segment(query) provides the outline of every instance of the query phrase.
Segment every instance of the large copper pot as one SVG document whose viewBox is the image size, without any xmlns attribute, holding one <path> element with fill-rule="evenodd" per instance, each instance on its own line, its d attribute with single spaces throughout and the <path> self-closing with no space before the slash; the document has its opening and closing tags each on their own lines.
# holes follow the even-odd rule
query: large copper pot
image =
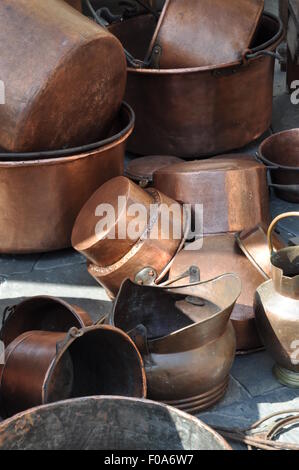
<svg viewBox="0 0 299 470">
<path fill-rule="evenodd" d="M 110 394 L 114 395 L 144 398 L 146 394 L 146 383 L 143 363 L 140 355 L 132 340 L 123 332 L 115 328 L 101 325 L 81 329 L 71 328 L 68 334 L 55 332 L 33 331 L 24 333 L 13 341 L 6 349 L 6 361 L 0 378 L 1 408 L 1 414 L 8 417 L 31 407 L 75 397 Z"/>
<path fill-rule="evenodd" d="M 268 234 L 270 251 L 272 255 L 271 260 L 273 272 L 273 279 L 261 285 L 257 290 L 255 298 L 255 313 L 258 329 L 266 347 L 276 362 L 274 372 L 277 378 L 281 383 L 290 387 L 299 388 L 299 360 L 298 356 L 299 340 L 299 250 L 298 246 L 292 247 L 288 247 L 278 251 L 274 251 L 272 240 L 272 233 L 277 223 L 281 220 L 286 217 L 294 216 L 299 217 L 299 212 L 283 214 L 277 217 L 270 226 Z"/>
<path fill-rule="evenodd" d="M 74 399 L 39 407 L 25 412 L 0 424 L 0 450 L 100 450 L 125 451 L 140 450 L 163 451 L 167 450 L 176 451 L 181 455 L 181 451 L 212 450 L 232 450 L 227 442 L 211 428 L 196 418 L 173 408 L 152 401 L 120 397 L 103 396 Z"/>
<path fill-rule="evenodd" d="M 274 57 L 264 55 L 263 49 L 268 54 L 272 54 L 283 39 L 283 29 L 281 21 L 269 14 L 265 14 L 253 46 L 253 54 L 247 55 L 245 60 L 230 66 L 215 66 L 170 70 L 158 70 L 129 67 L 126 97 L 136 113 L 136 129 L 128 145 L 129 150 L 137 154 L 146 155 L 171 155 L 188 158 L 192 158 L 204 155 L 219 154 L 244 146 L 264 133 L 270 125 L 272 116 Z M 151 15 L 143 15 L 111 25 L 110 30 L 135 57 L 143 59 L 153 34 L 156 24 Z"/>
<path fill-rule="evenodd" d="M 233 275 L 227 275 L 203 284 L 196 283 L 192 286 L 169 291 L 159 287 L 140 286 L 128 280 L 123 284 L 109 319 L 110 324 L 117 326 L 130 334 L 142 354 L 145 364 L 149 397 L 158 401 L 162 401 L 194 414 L 211 406 L 222 398 L 226 391 L 230 369 L 234 360 L 236 344 L 234 331 L 229 319 L 233 308 L 241 290 L 241 284 L 239 278 Z"/>
<path fill-rule="evenodd" d="M 77 10 L 81 12 L 82 10 L 82 4 L 81 0 L 65 0 L 68 4 L 77 9 Z"/>
<path fill-rule="evenodd" d="M 38 154 L 29 154 L 30 160 L 25 160 L 23 155 L 20 161 L 1 161 L 5 155 L 0 155 L 0 253 L 27 253 L 53 251 L 71 246 L 71 234 L 74 222 L 81 208 L 97 188 L 106 181 L 123 173 L 123 164 L 126 142 L 134 127 L 134 113 L 127 105 L 123 103 L 112 137 L 95 145 L 61 152 L 66 155 L 58 158 L 52 158 L 52 153 Z M 5 154 L 6 159 L 10 159 L 9 154 Z"/>
<path fill-rule="evenodd" d="M 126 85 L 126 64 L 124 52 L 119 42 L 107 31 L 94 23 L 61 0 L 1 0 L 0 5 L 0 35 L 1 51 L 0 62 L 1 78 L 5 86 L 5 104 L 0 106 L 0 147 L 10 151 L 20 152 L 56 149 L 89 143 L 106 137 L 120 108 Z"/>
</svg>

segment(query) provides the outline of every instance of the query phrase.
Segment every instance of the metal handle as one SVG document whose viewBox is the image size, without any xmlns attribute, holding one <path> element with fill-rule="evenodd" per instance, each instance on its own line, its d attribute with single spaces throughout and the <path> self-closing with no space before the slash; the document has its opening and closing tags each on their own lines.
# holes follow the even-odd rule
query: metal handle
<svg viewBox="0 0 299 470">
<path fill-rule="evenodd" d="M 274 219 L 270 225 L 268 230 L 268 234 L 267 236 L 268 240 L 268 244 L 271 256 L 274 252 L 275 254 L 275 250 L 273 245 L 273 241 L 272 237 L 274 229 L 279 221 L 283 220 L 290 217 L 298 217 L 299 219 L 299 212 L 286 212 L 288 213 L 281 214 Z"/>
<path fill-rule="evenodd" d="M 255 156 L 256 161 L 264 165 L 267 169 L 272 170 L 278 170 L 281 168 L 278 166 L 276 166 L 262 156 L 261 156 L 259 152 L 257 152 L 256 151 Z"/>
</svg>

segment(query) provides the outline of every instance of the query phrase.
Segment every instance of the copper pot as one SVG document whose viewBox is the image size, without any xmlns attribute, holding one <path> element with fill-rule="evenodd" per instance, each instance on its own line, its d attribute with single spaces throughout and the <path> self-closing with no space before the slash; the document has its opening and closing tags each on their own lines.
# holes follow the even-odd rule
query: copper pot
<svg viewBox="0 0 299 470">
<path fill-rule="evenodd" d="M 14 340 L 6 350 L 6 361 L 1 378 L 0 387 L 2 406 L 5 416 L 10 416 L 31 407 L 73 397 L 77 397 L 108 394 L 143 398 L 146 394 L 146 385 L 143 362 L 134 344 L 126 334 L 115 328 L 107 326 L 94 326 L 79 330 L 75 328 L 71 329 L 68 334 L 54 332 L 36 331 L 26 332 Z"/>
<path fill-rule="evenodd" d="M 129 67 L 126 97 L 136 113 L 136 129 L 128 145 L 130 152 L 142 155 L 172 155 L 185 158 L 193 158 L 205 155 L 225 153 L 233 149 L 242 147 L 260 136 L 269 128 L 272 118 L 274 58 L 263 54 L 273 53 L 283 38 L 283 27 L 281 21 L 269 14 L 264 14 L 258 33 L 253 45 L 252 54 L 248 54 L 244 62 L 240 61 L 233 66 L 210 66 L 194 68 L 159 70 Z M 110 25 L 110 31 L 118 37 L 126 49 L 139 59 L 143 59 L 157 24 L 151 15 L 142 15 Z"/>
<path fill-rule="evenodd" d="M 142 284 L 148 284 L 159 283 L 168 272 L 174 259 L 176 254 L 182 249 L 189 229 L 189 221 L 181 205 L 175 202 L 156 190 L 152 189 L 147 190 L 153 196 L 155 203 L 152 210 L 149 223 L 145 231 L 140 238 L 126 254 L 118 261 L 111 266 L 101 267 L 91 263 L 88 264 L 88 271 L 108 292 L 111 298 L 116 296 L 123 281 L 128 278 Z M 167 224 L 163 223 L 163 216 L 169 210 L 170 219 Z"/>
<path fill-rule="evenodd" d="M 147 56 L 152 62 L 154 68 L 168 69 L 229 64 L 240 60 L 248 50 L 251 45 L 264 8 L 264 0 L 217 0 L 209 1 L 187 0 L 166 0 L 165 4 L 151 42 Z M 215 22 L 215 17 L 217 17 L 217 28 Z"/>
<path fill-rule="evenodd" d="M 119 110 L 125 92 L 126 80 L 126 66 L 125 55 L 119 42 L 110 33 L 79 13 L 61 0 L 2 0 L 0 4 L 0 39 L 2 50 L 0 59 L 1 79 L 5 83 L 6 101 L 0 108 L 0 147 L 13 152 L 20 152 L 56 149 L 89 143 L 97 139 L 106 137 Z"/>
<path fill-rule="evenodd" d="M 258 329 L 266 347 L 275 361 L 274 373 L 279 381 L 284 385 L 295 388 L 299 388 L 299 362 L 298 357 L 299 329 L 299 247 L 289 247 L 275 252 L 273 248 L 272 239 L 272 233 L 277 223 L 285 217 L 294 216 L 299 217 L 299 212 L 294 212 L 280 215 L 274 220 L 269 229 L 268 234 L 270 251 L 272 252 L 271 260 L 273 271 L 273 279 L 260 286 L 257 290 L 255 298 L 255 312 Z"/>
<path fill-rule="evenodd" d="M 65 155 L 58 158 L 47 157 L 47 153 L 40 158 L 40 154 L 30 154 L 30 160 L 13 161 L 0 161 L 0 253 L 27 253 L 51 251 L 71 247 L 71 234 L 74 222 L 81 208 L 99 186 L 110 179 L 123 173 L 123 163 L 126 142 L 134 127 L 134 113 L 127 105 L 123 103 L 112 137 L 98 143 L 94 146 L 87 146 L 73 152 L 68 150 Z"/>
<path fill-rule="evenodd" d="M 79 11 L 81 12 L 82 10 L 82 5 L 81 0 L 66 0 L 66 2 L 74 8 L 75 8 Z"/>
<path fill-rule="evenodd" d="M 160 155 L 162 156 L 149 156 L 138 158 L 136 158 L 129 163 L 126 168 L 125 173 L 126 176 L 136 182 L 142 187 L 146 187 L 153 184 L 153 177 L 154 173 L 162 168 L 167 167 L 176 163 L 182 162 L 182 160 L 176 157 L 168 156 Z"/>
<path fill-rule="evenodd" d="M 259 149 L 259 156 L 262 161 L 271 171 L 271 185 L 275 190 L 277 196 L 287 201 L 297 203 L 299 202 L 299 129 L 292 129 L 275 134 L 266 139 L 261 145 Z"/>
<path fill-rule="evenodd" d="M 200 280 L 207 280 L 220 275 L 225 272 L 232 272 L 236 274 L 240 277 L 242 284 L 242 289 L 241 294 L 232 313 L 231 318 L 236 334 L 237 342 L 237 349 L 239 353 L 249 352 L 262 347 L 262 343 L 260 339 L 256 328 L 253 307 L 253 301 L 256 289 L 267 279 L 249 261 L 243 254 L 237 245 L 234 234 L 222 234 L 208 236 L 203 239 L 203 245 L 201 249 L 197 241 L 194 245 L 190 245 L 179 254 L 172 265 L 169 276 L 171 280 L 176 280 L 192 266 L 196 266 L 200 271 Z M 177 281 L 177 284 L 185 284 L 184 277 L 181 281 Z"/>
<path fill-rule="evenodd" d="M 71 305 L 61 299 L 47 296 L 37 296 L 25 300 L 17 305 L 9 307 L 4 312 L 2 327 L 0 336 L 6 347 L 20 335 L 28 331 L 37 331 L 68 332 L 71 327 L 81 328 L 85 326 L 91 326 L 93 323 L 88 313 L 77 306 Z"/>
<path fill-rule="evenodd" d="M 232 450 L 227 442 L 211 428 L 196 418 L 170 407 L 152 401 L 120 397 L 103 396 L 74 399 L 39 407 L 21 414 L 0 424 L 0 450 L 115 450 L 144 450 L 163 451 L 168 450 L 177 451 L 181 454 L 182 450 Z M 59 424 L 53 433 L 53 419 Z"/>
<path fill-rule="evenodd" d="M 203 233 L 210 234 L 241 231 L 245 229 L 250 229 L 260 223 L 268 225 L 270 221 L 269 200 L 266 170 L 265 166 L 259 163 L 251 156 L 237 155 L 224 155 L 212 159 L 179 163 L 159 170 L 154 175 L 154 186 L 170 197 L 185 204 L 191 204 L 194 210 L 196 204 L 201 204 L 203 208 Z"/>
<path fill-rule="evenodd" d="M 234 359 L 236 344 L 234 331 L 229 320 L 232 310 L 241 290 L 240 279 L 233 275 L 227 275 L 202 284 L 196 283 L 192 286 L 169 291 L 158 287 L 140 286 L 128 280 L 123 284 L 119 293 L 112 313 L 109 318 L 110 323 L 128 332 L 141 352 L 145 363 L 149 397 L 155 400 L 169 403 L 186 411 L 194 413 L 211 406 L 223 396 L 227 387 L 229 372 Z"/>
</svg>

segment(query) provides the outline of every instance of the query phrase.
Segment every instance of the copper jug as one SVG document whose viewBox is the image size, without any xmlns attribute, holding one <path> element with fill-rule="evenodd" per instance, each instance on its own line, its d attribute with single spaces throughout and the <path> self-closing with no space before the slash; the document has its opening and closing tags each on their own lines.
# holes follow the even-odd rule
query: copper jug
<svg viewBox="0 0 299 470">
<path fill-rule="evenodd" d="M 144 359 L 148 386 L 149 398 L 169 404 L 191 413 L 196 413 L 211 406 L 222 398 L 227 388 L 230 369 L 234 360 L 236 343 L 234 330 L 229 320 L 233 308 L 241 290 L 241 282 L 237 276 L 228 274 L 204 283 L 193 283 L 181 288 L 166 288 L 136 285 L 129 280 L 124 282 L 119 293 L 112 313 L 109 318 L 110 324 L 117 326 L 127 332 L 134 340 Z"/>
<path fill-rule="evenodd" d="M 299 212 L 290 212 L 279 216 L 274 220 L 269 228 L 268 235 L 269 246 L 271 254 L 272 273 L 273 279 L 261 285 L 257 290 L 255 297 L 255 313 L 257 325 L 260 335 L 266 347 L 275 361 L 274 374 L 281 383 L 287 386 L 295 388 L 299 388 L 299 246 L 288 247 L 275 252 L 272 241 L 273 230 L 278 222 L 290 216 L 299 217 Z"/>
</svg>

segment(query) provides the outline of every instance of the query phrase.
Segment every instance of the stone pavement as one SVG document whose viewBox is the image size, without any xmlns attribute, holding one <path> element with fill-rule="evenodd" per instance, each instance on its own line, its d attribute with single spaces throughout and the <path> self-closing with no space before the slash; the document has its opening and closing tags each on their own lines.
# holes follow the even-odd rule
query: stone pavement
<svg viewBox="0 0 299 470">
<path fill-rule="evenodd" d="M 85 308 L 95 321 L 110 310 L 111 304 L 103 289 L 99 287 L 87 272 L 84 258 L 70 250 L 49 254 L 26 256 L 0 256 L 0 321 L 5 307 L 19 302 L 22 298 L 37 295 L 49 295 L 58 296 Z M 211 410 L 200 415 L 201 419 L 212 425 L 245 427 L 264 416 L 276 411 L 296 408 L 299 409 L 299 391 L 288 389 L 280 385 L 274 378 L 271 371 L 273 362 L 266 352 L 236 358 L 232 371 L 229 390 L 225 398 Z M 282 129 L 298 127 L 299 107 L 291 104 L 290 99 L 285 90 L 285 77 L 277 66 L 275 83 L 273 121 L 272 131 L 276 132 Z M 299 235 L 299 220 L 286 222 L 280 227 L 286 238 Z M 289 205 L 272 197 L 272 208 L 273 216 L 289 209 L 299 209 L 298 205 Z M 277 1 L 265 1 L 271 9 L 277 11 Z M 253 153 L 257 148 L 256 142 L 243 151 Z M 283 437 L 299 441 L 299 433 L 294 437 L 295 430 L 292 435 Z"/>
</svg>

